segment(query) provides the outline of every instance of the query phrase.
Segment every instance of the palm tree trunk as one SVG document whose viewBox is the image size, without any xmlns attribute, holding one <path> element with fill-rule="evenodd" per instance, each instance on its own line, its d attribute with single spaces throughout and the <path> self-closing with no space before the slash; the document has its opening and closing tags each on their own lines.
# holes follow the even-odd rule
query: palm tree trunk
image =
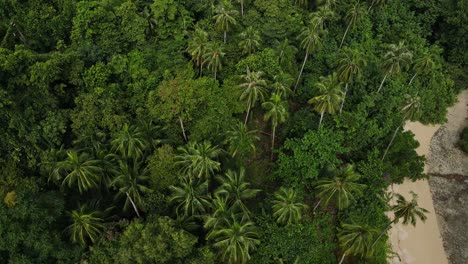
<svg viewBox="0 0 468 264">
<path fill-rule="evenodd" d="M 226 44 L 227 35 L 227 31 L 224 31 L 224 44 Z"/>
<path fill-rule="evenodd" d="M 351 25 L 351 23 L 349 23 L 343 36 L 341 43 L 340 42 L 340 47 L 339 48 L 341 49 L 343 43 L 346 36 Z"/>
<path fill-rule="evenodd" d="M 303 71 L 308 57 L 308 53 L 306 51 L 306 54 L 304 58 L 304 61 L 302 66 L 297 80 L 294 88 L 293 92 L 294 94 L 300 81 L 301 76 Z"/>
<path fill-rule="evenodd" d="M 183 136 L 186 142 L 187 142 L 187 137 L 185 131 L 185 130 L 182 119 L 179 115 L 179 121 L 183 134 Z"/>
<path fill-rule="evenodd" d="M 395 219 L 391 221 L 380 234 L 377 238 L 373 243 L 371 247 L 372 248 L 373 248 L 383 235 L 385 232 L 386 234 L 386 232 L 395 221 Z"/>
<path fill-rule="evenodd" d="M 339 114 L 340 112 L 340 116 L 341 115 L 345 100 L 347 93 L 348 87 L 348 83 L 346 83 L 345 87 L 345 91 L 343 99 L 341 105 L 340 110 Z"/>
<path fill-rule="evenodd" d="M 369 12 L 373 6 L 375 2 L 376 1 L 372 1 L 371 5 L 369 6 L 368 11 Z"/>
<path fill-rule="evenodd" d="M 132 199 L 128 193 L 129 192 L 125 192 L 133 207 L 136 213 L 139 218 L 141 217 L 135 204 Z"/>
<path fill-rule="evenodd" d="M 313 210 L 314 215 L 316 210 L 317 209 L 321 202 L 321 198 L 315 206 Z"/>
<path fill-rule="evenodd" d="M 393 135 L 391 140 L 386 149 L 382 158 L 382 162 L 384 160 L 387 154 L 387 153 L 391 146 L 395 138 L 397 133 L 402 125 L 398 126 Z"/>
<path fill-rule="evenodd" d="M 215 67 L 214 72 L 214 79 L 217 80 L 217 70 Z"/>
<path fill-rule="evenodd" d="M 343 254 L 341 259 L 339 263 L 340 264 L 342 264 L 344 260 L 345 256 L 345 254 Z"/>
<path fill-rule="evenodd" d="M 274 156 L 273 151 L 275 143 L 275 136 L 276 130 L 276 126 L 273 126 L 272 133 L 272 139 L 271 154 L 271 160 L 273 161 Z"/>
<path fill-rule="evenodd" d="M 385 75 L 381 83 L 377 92 L 378 94 L 382 88 L 385 81 L 387 77 L 388 73 L 386 74 Z"/>
<path fill-rule="evenodd" d="M 245 126 L 247 123 L 251 107 L 251 101 L 249 100 L 248 108 L 247 111 L 244 124 Z"/>
<path fill-rule="evenodd" d="M 323 119 L 324 114 L 324 110 L 323 112 L 322 110 L 320 119 L 318 128 L 319 130 Z"/>
<path fill-rule="evenodd" d="M 203 63 L 200 63 L 200 70 L 199 77 L 202 77 L 203 67 Z"/>
<path fill-rule="evenodd" d="M 410 86 L 414 79 L 417 75 L 417 73 L 415 73 L 411 79 L 408 85 L 409 86 Z"/>
<path fill-rule="evenodd" d="M 242 0 L 240 4 L 241 4 L 241 16 L 245 15 L 244 14 L 244 5 Z"/>
</svg>

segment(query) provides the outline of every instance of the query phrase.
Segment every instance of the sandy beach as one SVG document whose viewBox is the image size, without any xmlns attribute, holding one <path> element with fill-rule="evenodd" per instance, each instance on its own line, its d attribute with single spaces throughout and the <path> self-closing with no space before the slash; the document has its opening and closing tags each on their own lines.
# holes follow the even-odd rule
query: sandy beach
<svg viewBox="0 0 468 264">
<path fill-rule="evenodd" d="M 421 180 L 416 182 L 406 181 L 402 184 L 393 187 L 394 192 L 399 193 L 408 198 L 412 197 L 408 192 L 413 191 L 418 194 L 419 202 L 420 206 L 430 211 L 428 218 L 425 223 L 420 222 L 414 227 L 410 225 L 405 226 L 400 223 L 394 225 L 389 234 L 393 250 L 401 257 L 395 257 L 389 260 L 390 263 L 419 264 L 444 264 L 448 263 L 447 255 L 444 249 L 444 245 L 432 196 L 430 186 L 427 180 Z M 411 130 L 415 135 L 415 139 L 419 141 L 420 145 L 417 151 L 419 155 L 425 155 L 427 159 L 425 166 L 425 173 L 431 173 L 447 166 L 440 165 L 446 163 L 438 155 L 431 155 L 431 152 L 439 151 L 436 147 L 431 147 L 431 141 L 434 135 L 441 129 L 445 129 L 451 133 L 448 133 L 451 142 L 456 142 L 460 130 L 466 122 L 467 114 L 468 91 L 464 91 L 458 97 L 458 101 L 455 105 L 448 109 L 447 117 L 448 121 L 442 125 L 430 126 L 424 125 L 418 122 L 408 122 L 405 127 L 405 130 Z M 458 158 L 455 162 L 462 163 Z"/>
</svg>

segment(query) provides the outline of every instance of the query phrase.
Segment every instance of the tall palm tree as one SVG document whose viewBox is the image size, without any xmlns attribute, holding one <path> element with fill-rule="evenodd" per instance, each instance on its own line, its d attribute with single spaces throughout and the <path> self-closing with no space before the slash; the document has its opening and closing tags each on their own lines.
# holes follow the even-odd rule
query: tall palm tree
<svg viewBox="0 0 468 264">
<path fill-rule="evenodd" d="M 247 263 L 250 259 L 250 251 L 254 250 L 260 242 L 258 239 L 258 231 L 254 223 L 244 216 L 240 218 L 232 214 L 227 224 L 212 232 L 207 237 L 207 239 L 214 240 L 214 247 L 219 248 L 221 251 L 222 260 L 231 264 L 238 263 Z"/>
<path fill-rule="evenodd" d="M 406 121 L 406 120 L 410 120 L 416 118 L 420 115 L 420 97 L 418 96 L 411 96 L 407 94 L 405 95 L 406 99 L 406 103 L 405 105 L 401 110 L 403 116 L 402 120 L 400 124 L 396 129 L 392 137 L 390 142 L 387 147 L 382 158 L 382 162 L 384 160 L 397 134 L 401 127 L 403 127 Z"/>
<path fill-rule="evenodd" d="M 72 242 L 81 244 L 83 247 L 91 243 L 95 243 L 102 233 L 104 229 L 103 220 L 100 212 L 96 211 L 90 211 L 87 207 L 83 205 L 78 210 L 74 210 L 68 213 L 73 223 L 66 228 L 70 233 L 71 238 Z"/>
<path fill-rule="evenodd" d="M 294 56 L 294 55 L 297 51 L 297 48 L 293 45 L 291 45 L 291 44 L 287 38 L 286 38 L 282 41 L 275 40 L 275 50 L 278 57 L 278 61 L 280 65 L 284 65 L 286 63 L 290 63 L 290 62 Z"/>
<path fill-rule="evenodd" d="M 178 148 L 179 154 L 175 158 L 176 162 L 174 163 L 181 168 L 181 172 L 185 175 L 194 176 L 197 178 L 204 178 L 208 179 L 213 173 L 220 170 L 220 163 L 216 159 L 221 155 L 222 151 L 219 147 L 211 145 L 210 141 L 203 141 L 202 143 L 190 142 L 184 146 Z"/>
<path fill-rule="evenodd" d="M 371 246 L 374 240 L 377 230 L 366 226 L 357 225 L 353 224 L 343 224 L 341 229 L 339 231 L 338 235 L 339 244 L 342 249 L 343 253 L 342 257 L 339 263 L 340 264 L 344 261 L 345 256 L 354 255 L 352 256 L 371 257 L 373 254 L 373 249 Z"/>
<path fill-rule="evenodd" d="M 381 83 L 377 92 L 380 92 L 387 77 L 389 76 L 396 75 L 400 73 L 402 69 L 406 68 L 411 62 L 412 56 L 412 52 L 408 50 L 403 41 L 400 41 L 398 45 L 393 44 L 389 44 L 387 53 L 384 56 L 384 60 L 382 64 L 382 67 L 385 73 L 384 77 Z"/>
<path fill-rule="evenodd" d="M 301 43 L 301 47 L 305 50 L 305 55 L 304 60 L 298 77 L 293 91 L 295 92 L 300 81 L 301 76 L 308 58 L 309 54 L 315 50 L 319 50 L 322 46 L 322 42 L 321 35 L 323 35 L 324 31 L 313 25 L 308 27 L 304 28 L 300 35 L 297 37 L 302 39 Z"/>
<path fill-rule="evenodd" d="M 340 113 L 341 115 L 344 104 L 348 89 L 349 82 L 352 82 L 355 77 L 359 78 L 361 76 L 362 70 L 367 64 L 366 60 L 364 59 L 364 55 L 356 49 L 345 48 L 341 52 L 337 63 L 338 67 L 337 71 L 338 73 L 338 77 L 340 81 L 345 83 L 345 89 L 342 102 L 341 101 Z"/>
<path fill-rule="evenodd" d="M 239 86 L 241 90 L 240 100 L 247 100 L 247 111 L 245 119 L 244 124 L 247 124 L 251 108 L 253 108 L 258 100 L 264 101 L 264 95 L 266 92 L 266 84 L 267 86 L 266 80 L 263 79 L 263 72 L 259 71 L 256 72 L 254 71 L 251 72 L 249 68 L 247 68 L 247 73 L 241 76 L 243 82 Z"/>
<path fill-rule="evenodd" d="M 227 131 L 226 136 L 226 143 L 228 143 L 228 150 L 232 157 L 241 156 L 247 153 L 255 152 L 256 150 L 255 142 L 259 140 L 259 137 L 256 135 L 258 131 L 256 130 L 248 130 L 247 126 L 244 123 L 240 122 Z"/>
<path fill-rule="evenodd" d="M 264 116 L 265 121 L 271 120 L 272 130 L 271 154 L 271 160 L 273 160 L 273 151 L 275 143 L 276 129 L 278 125 L 285 122 L 289 114 L 287 108 L 288 110 L 288 105 L 287 101 L 283 100 L 279 94 L 273 93 L 271 96 L 270 101 L 262 103 L 262 107 L 267 111 Z"/>
<path fill-rule="evenodd" d="M 145 28 L 145 34 L 147 37 L 153 34 L 155 31 L 157 25 L 157 21 L 154 16 L 154 14 L 150 8 L 147 7 L 149 6 L 145 6 L 145 7 L 141 13 L 140 14 L 146 21 L 147 26 Z"/>
<path fill-rule="evenodd" d="M 224 32 L 224 42 L 226 45 L 227 33 L 232 27 L 233 26 L 237 24 L 237 22 L 234 16 L 238 15 L 238 11 L 234 10 L 228 10 L 224 7 L 223 6 L 219 6 L 216 10 L 216 15 L 212 18 L 215 20 L 215 24 L 218 29 Z"/>
<path fill-rule="evenodd" d="M 435 63 L 430 53 L 427 53 L 415 60 L 415 62 L 413 66 L 414 74 L 410 80 L 408 86 L 410 86 L 414 79 L 418 74 L 427 74 L 431 72 L 434 68 L 435 67 Z"/>
<path fill-rule="evenodd" d="M 412 191 L 410 192 L 412 197 L 411 201 L 406 200 L 406 198 L 400 194 L 396 194 L 397 198 L 397 202 L 391 209 L 394 213 L 394 218 L 380 234 L 377 238 L 372 245 L 372 249 L 373 248 L 386 231 L 387 231 L 393 223 L 398 223 L 399 219 L 403 218 L 403 224 L 406 225 L 410 223 L 415 226 L 419 218 L 423 223 L 427 218 L 426 213 L 430 212 L 423 208 L 418 206 L 418 198 L 417 194 Z"/>
<path fill-rule="evenodd" d="M 244 14 L 244 8 L 245 0 L 235 0 L 240 4 L 241 8 L 241 16 L 245 15 Z"/>
<path fill-rule="evenodd" d="M 204 217 L 204 228 L 211 230 L 209 231 L 217 230 L 220 226 L 228 224 L 228 221 L 232 213 L 232 209 L 229 205 L 229 197 L 225 195 L 221 195 L 215 194 L 215 198 L 211 200 L 210 209 L 211 207 L 212 213 Z"/>
<path fill-rule="evenodd" d="M 141 216 L 139 212 L 138 208 L 141 208 L 143 201 L 142 194 L 151 192 L 151 189 L 145 186 L 148 180 L 147 171 L 143 167 L 141 163 L 136 161 L 128 163 L 129 162 L 119 161 L 119 167 L 116 171 L 115 177 L 110 186 L 116 187 L 118 191 L 116 195 L 116 199 L 120 199 L 125 197 L 124 210 L 126 211 L 130 210 L 130 204 L 139 218 Z"/>
<path fill-rule="evenodd" d="M 222 68 L 222 61 L 224 57 L 225 53 L 223 51 L 223 47 L 217 42 L 212 42 L 207 45 L 206 49 L 206 53 L 202 56 L 203 60 L 207 63 L 207 67 L 208 69 L 213 71 L 214 73 L 214 78 L 216 81 L 217 77 L 217 72 L 221 70 Z"/>
<path fill-rule="evenodd" d="M 323 7 L 319 7 L 317 11 L 310 14 L 310 21 L 312 26 L 315 27 L 320 30 L 324 30 L 325 28 L 325 22 L 334 18 L 335 17 L 335 13 L 329 8 L 325 6 L 321 6 Z"/>
<path fill-rule="evenodd" d="M 261 38 L 258 30 L 254 29 L 251 25 L 246 30 L 239 35 L 241 39 L 239 43 L 239 47 L 241 48 L 243 54 L 247 54 L 249 55 L 253 53 L 256 49 L 260 47 L 260 44 Z"/>
<path fill-rule="evenodd" d="M 248 208 L 245 206 L 244 201 L 254 197 L 261 191 L 257 189 L 250 189 L 250 183 L 245 181 L 245 170 L 242 166 L 238 173 L 229 169 L 223 176 L 218 176 L 217 179 L 221 186 L 216 190 L 216 194 L 221 195 L 225 195 L 229 197 L 231 203 L 234 208 L 238 208 L 245 212 L 249 212 Z"/>
<path fill-rule="evenodd" d="M 176 212 L 178 216 L 186 217 L 199 215 L 205 213 L 208 208 L 210 204 L 209 200 L 207 196 L 208 182 L 200 180 L 192 180 L 187 177 L 182 177 L 180 184 L 180 186 L 171 186 L 169 187 L 172 193 L 169 200 L 169 203 L 177 203 Z"/>
<path fill-rule="evenodd" d="M 99 184 L 100 179 L 102 170 L 99 166 L 99 161 L 97 160 L 90 159 L 89 155 L 85 153 L 78 154 L 73 151 L 67 151 L 67 157 L 65 160 L 58 163 L 58 173 L 62 172 L 66 175 L 63 180 L 62 185 L 68 185 L 68 187 L 77 186 L 80 193 L 81 193 L 90 189 L 96 188 Z"/>
<path fill-rule="evenodd" d="M 345 18 L 345 19 L 348 24 L 348 25 L 344 34 L 342 40 L 340 44 L 340 49 L 342 46 L 345 38 L 350 28 L 355 26 L 362 18 L 366 13 L 366 10 L 362 3 L 356 2 L 358 3 L 353 4 L 351 8 L 347 11 Z"/>
<path fill-rule="evenodd" d="M 201 77 L 202 75 L 204 60 L 203 56 L 206 54 L 206 51 L 208 47 L 208 33 L 199 28 L 196 28 L 195 31 L 192 36 L 188 43 L 187 51 L 192 57 L 192 59 L 199 68 L 199 73 Z"/>
<path fill-rule="evenodd" d="M 288 74 L 282 72 L 279 74 L 274 76 L 274 82 L 272 85 L 274 92 L 275 93 L 281 96 L 282 98 L 287 99 L 293 92 L 290 87 L 294 81 L 294 79 Z"/>
<path fill-rule="evenodd" d="M 362 195 L 362 191 L 366 186 L 362 184 L 356 183 L 360 178 L 359 174 L 355 172 L 353 165 L 349 164 L 343 168 L 342 168 L 335 172 L 332 179 L 324 179 L 317 182 L 316 190 L 318 191 L 317 195 L 320 199 L 316 206 L 315 205 L 314 211 L 322 201 L 324 206 L 328 205 L 332 200 L 339 210 L 341 210 L 348 207 L 351 203 L 355 201 L 355 195 Z"/>
<path fill-rule="evenodd" d="M 342 100 L 343 94 L 341 88 L 341 84 L 338 79 L 336 72 L 326 77 L 320 77 L 320 81 L 314 85 L 318 90 L 319 94 L 308 101 L 308 103 L 314 105 L 314 110 L 321 115 L 318 128 L 320 128 L 323 118 L 325 112 L 329 114 L 334 114 L 339 107 Z"/>
<path fill-rule="evenodd" d="M 129 158 L 138 159 L 143 156 L 143 152 L 148 143 L 144 140 L 143 136 L 138 127 L 131 127 L 125 124 L 120 131 L 115 134 L 114 138 L 111 142 L 113 151 L 119 152 L 125 159 L 131 159 Z"/>
<path fill-rule="evenodd" d="M 302 218 L 302 211 L 306 209 L 307 205 L 300 202 L 297 193 L 294 189 L 281 187 L 275 194 L 274 197 L 272 209 L 273 209 L 273 216 L 275 216 L 278 223 L 289 225 L 298 223 Z"/>
</svg>

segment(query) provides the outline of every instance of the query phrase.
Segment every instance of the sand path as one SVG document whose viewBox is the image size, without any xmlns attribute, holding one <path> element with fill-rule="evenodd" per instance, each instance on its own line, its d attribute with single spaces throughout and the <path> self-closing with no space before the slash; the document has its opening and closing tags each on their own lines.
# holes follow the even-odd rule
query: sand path
<svg viewBox="0 0 468 264">
<path fill-rule="evenodd" d="M 403 184 L 394 186 L 394 192 L 399 193 L 408 198 L 412 197 L 408 192 L 413 191 L 418 194 L 418 199 L 420 206 L 430 211 L 428 218 L 425 223 L 419 222 L 416 227 L 409 225 L 404 227 L 401 223 L 394 225 L 389 234 L 393 250 L 400 256 L 400 260 L 397 256 L 388 261 L 393 264 L 401 263 L 408 264 L 448 264 L 447 256 L 443 246 L 443 242 L 437 221 L 430 188 L 427 180 L 421 180 L 416 182 L 412 182 L 407 180 Z M 441 126 L 439 125 L 431 126 L 427 126 L 417 122 L 408 122 L 405 127 L 405 130 L 411 130 L 415 135 L 415 139 L 419 141 L 420 147 L 416 150 L 419 155 L 425 155 L 426 157 L 430 155 L 430 144 L 433 136 Z M 458 97 L 458 102 L 452 107 L 448 109 L 447 123 L 442 126 L 448 129 L 457 130 L 466 118 L 468 98 L 468 91 L 464 91 Z M 434 165 L 426 163 L 425 168 L 426 173 Z"/>
</svg>

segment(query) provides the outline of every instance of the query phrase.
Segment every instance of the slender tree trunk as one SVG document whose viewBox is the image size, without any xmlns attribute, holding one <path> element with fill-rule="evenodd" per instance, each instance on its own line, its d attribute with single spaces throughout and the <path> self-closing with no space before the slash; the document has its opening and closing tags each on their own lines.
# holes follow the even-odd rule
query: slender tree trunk
<svg viewBox="0 0 468 264">
<path fill-rule="evenodd" d="M 271 160 L 273 160 L 274 156 L 273 151 L 275 143 L 275 136 L 276 130 L 276 126 L 273 126 L 272 133 L 272 139 L 271 154 Z"/>
<path fill-rule="evenodd" d="M 217 70 L 215 67 L 214 72 L 214 79 L 217 80 Z"/>
<path fill-rule="evenodd" d="M 417 73 L 415 73 L 412 78 L 411 78 L 409 83 L 408 86 L 410 86 L 414 79 L 417 75 Z"/>
<path fill-rule="evenodd" d="M 385 158 L 387 154 L 387 153 L 391 146 L 395 138 L 397 133 L 401 127 L 403 125 L 399 125 L 401 126 L 398 126 L 393 135 L 390 142 L 387 147 L 382 158 L 382 160 L 383 162 Z"/>
<path fill-rule="evenodd" d="M 373 243 L 371 247 L 372 248 L 373 248 L 383 235 L 385 232 L 386 234 L 386 232 L 395 221 L 395 219 L 391 221 L 387 226 L 380 234 L 377 238 Z"/>
<path fill-rule="evenodd" d="M 179 115 L 179 121 L 183 134 L 183 136 L 186 142 L 188 141 L 186 140 L 188 140 L 186 135 L 185 130 L 182 119 Z"/>
<path fill-rule="evenodd" d="M 387 77 L 388 73 L 386 74 L 385 75 L 380 85 L 378 90 L 377 91 L 378 94 L 382 88 L 385 81 Z"/>
<path fill-rule="evenodd" d="M 343 254 L 341 259 L 339 263 L 340 264 L 342 264 L 344 260 L 345 256 L 345 254 Z"/>
<path fill-rule="evenodd" d="M 248 108 L 247 111 L 245 119 L 244 125 L 246 125 L 248 120 L 251 107 L 251 101 L 249 100 Z"/>
<path fill-rule="evenodd" d="M 318 128 L 319 130 L 323 119 L 324 114 L 324 110 L 323 112 L 322 110 L 320 119 Z"/>
<path fill-rule="evenodd" d="M 244 4 L 242 0 L 240 4 L 241 4 L 241 16 L 245 15 L 244 14 Z"/>
<path fill-rule="evenodd" d="M 340 42 L 340 47 L 339 48 L 341 49 L 343 43 L 346 36 L 351 25 L 351 23 L 349 23 L 343 36 L 341 43 Z"/>
<path fill-rule="evenodd" d="M 125 192 L 133 207 L 136 213 L 139 218 L 141 217 L 135 204 L 132 199 L 128 193 L 129 192 Z"/>
<path fill-rule="evenodd" d="M 372 1 L 372 2 L 368 9 L 368 12 L 371 10 L 375 2 L 376 1 Z"/>
<path fill-rule="evenodd" d="M 346 83 L 345 87 L 345 91 L 341 105 L 340 110 L 340 115 L 341 115 L 344 104 L 348 89 L 348 83 Z"/>
<path fill-rule="evenodd" d="M 294 88 L 293 92 L 294 94 L 300 81 L 301 76 L 305 66 L 306 62 L 308 58 L 308 54 L 306 51 L 306 54 L 304 58 L 304 61 L 302 66 L 297 80 Z"/>
<path fill-rule="evenodd" d="M 316 210 L 317 209 L 321 202 L 321 199 L 320 199 L 313 209 L 313 210 L 314 215 Z"/>
<path fill-rule="evenodd" d="M 200 66 L 200 73 L 199 77 L 202 77 L 203 67 L 203 63 L 201 63 Z"/>
<path fill-rule="evenodd" d="M 226 44 L 227 35 L 227 31 L 224 31 L 224 44 Z"/>
</svg>

